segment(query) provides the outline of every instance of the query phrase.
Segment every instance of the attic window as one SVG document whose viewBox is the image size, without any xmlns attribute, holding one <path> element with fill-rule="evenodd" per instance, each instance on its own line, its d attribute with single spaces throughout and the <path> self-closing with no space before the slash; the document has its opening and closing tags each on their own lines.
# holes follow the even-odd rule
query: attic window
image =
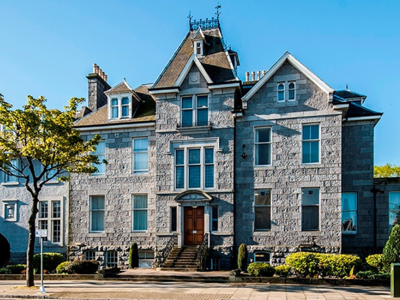
<svg viewBox="0 0 400 300">
<path fill-rule="evenodd" d="M 112 95 L 109 99 L 108 103 L 109 107 L 109 114 L 108 118 L 111 119 L 115 119 L 128 118 L 132 115 L 131 110 L 132 112 L 132 100 L 131 95 L 123 94 L 121 95 Z"/>
<path fill-rule="evenodd" d="M 281 82 L 277 83 L 277 101 L 279 102 L 290 101 L 294 101 L 296 98 L 296 83 L 293 81 L 288 81 L 284 82 Z"/>
<path fill-rule="evenodd" d="M 195 41 L 194 44 L 194 52 L 196 56 L 202 56 L 203 54 L 203 41 Z"/>
</svg>

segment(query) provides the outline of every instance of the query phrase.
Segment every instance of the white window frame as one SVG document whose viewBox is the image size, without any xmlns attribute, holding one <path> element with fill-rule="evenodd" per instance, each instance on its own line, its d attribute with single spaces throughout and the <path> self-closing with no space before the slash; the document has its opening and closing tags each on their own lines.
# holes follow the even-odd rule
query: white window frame
<svg viewBox="0 0 400 300">
<path fill-rule="evenodd" d="M 271 190 L 269 189 L 261 189 L 259 190 L 255 190 L 254 193 L 254 231 L 271 231 L 272 223 L 272 203 Z M 269 208 L 269 228 L 256 228 L 256 212 L 257 208 Z M 270 204 L 256 204 L 256 198 L 258 194 L 259 193 L 265 193 L 269 194 L 269 196 Z M 268 216 L 263 216 L 266 217 Z"/>
<path fill-rule="evenodd" d="M 131 118 L 132 116 L 132 94 L 125 93 L 123 94 L 117 94 L 109 95 L 108 98 L 108 119 L 111 120 L 115 120 Z M 117 117 L 113 117 L 112 114 L 112 108 L 114 107 L 118 107 L 118 110 Z M 128 106 L 128 114 L 127 116 L 123 116 L 122 111 L 123 113 L 123 108 L 124 106 Z M 124 104 L 123 106 L 122 102 L 122 98 L 123 99 L 127 98 L 129 103 L 128 105 Z M 118 100 L 117 101 L 117 105 L 112 105 L 112 100 L 114 99 Z"/>
<path fill-rule="evenodd" d="M 216 172 L 215 167 L 215 151 L 216 153 L 215 147 L 207 145 L 200 145 L 196 146 L 182 146 L 174 149 L 174 182 L 175 190 L 196 190 L 200 189 L 209 190 L 215 189 L 215 176 Z M 189 166 L 200 165 L 200 187 L 189 187 Z M 189 150 L 194 150 L 196 149 L 200 149 L 200 163 L 196 164 L 189 164 Z M 213 166 L 213 187 L 206 187 L 206 166 Z M 184 173 L 184 186 L 177 188 L 177 167 L 183 167 Z M 206 149 L 213 149 L 213 163 L 205 163 L 205 153 Z M 183 151 L 184 157 L 184 163 L 178 165 L 176 162 L 176 154 L 179 150 Z"/>
<path fill-rule="evenodd" d="M 148 195 L 146 194 L 132 194 L 132 198 L 131 196 L 132 202 L 132 232 L 146 232 L 148 229 L 148 219 L 149 213 L 148 206 Z M 146 213 L 146 228 L 144 229 L 135 229 L 135 221 L 134 219 L 135 211 L 139 211 L 137 212 L 143 211 L 141 212 L 145 211 Z M 144 207 L 135 208 L 135 202 L 134 200 L 135 196 L 146 196 L 146 207 L 142 208 Z"/>
<path fill-rule="evenodd" d="M 302 164 L 320 164 L 321 160 L 321 127 L 319 123 L 304 123 L 306 124 L 302 124 L 301 140 L 302 140 L 301 154 L 301 158 Z M 303 156 L 305 150 L 304 145 L 304 143 L 317 143 L 318 145 L 318 161 L 304 161 Z M 316 139 L 311 139 L 313 138 L 307 139 L 305 139 L 303 138 L 305 127 L 309 127 L 310 126 L 318 126 L 318 138 Z"/>
<path fill-rule="evenodd" d="M 187 95 L 181 96 L 181 126 L 182 128 L 186 128 L 204 126 L 208 126 L 209 122 L 209 99 L 210 101 L 208 94 L 196 94 L 192 95 Z M 199 125 L 198 114 L 199 110 L 207 110 L 207 119 L 206 124 L 203 124 Z M 186 111 L 191 111 L 192 113 L 192 122 L 190 126 L 183 123 L 183 112 Z M 207 106 L 198 107 L 197 105 L 198 101 L 196 100 L 200 97 L 207 97 Z M 191 101 L 192 104 L 191 108 L 183 108 L 183 101 L 184 99 L 188 99 L 191 98 L 192 102 Z"/>
<path fill-rule="evenodd" d="M 132 139 L 132 172 L 135 174 L 139 174 L 148 173 L 149 154 L 149 142 L 148 137 L 137 137 Z M 135 155 L 138 154 L 147 154 L 147 165 L 145 169 L 136 169 L 135 162 Z M 147 142 L 147 148 L 146 150 L 138 151 L 140 150 L 135 150 L 135 141 L 138 140 L 146 140 Z"/>
<path fill-rule="evenodd" d="M 3 200 L 3 220 L 5 221 L 9 221 L 14 222 L 18 221 L 18 200 Z M 12 211 L 13 213 L 9 215 L 9 212 Z"/>
<path fill-rule="evenodd" d="M 106 206 L 105 195 L 90 195 L 89 200 L 89 219 L 90 217 L 89 224 L 89 232 L 91 233 L 100 232 L 104 232 L 105 230 L 105 218 Z M 94 212 L 103 212 L 103 230 L 94 230 L 92 225 L 93 217 L 92 213 Z M 94 209 L 92 206 L 92 201 L 93 197 L 102 197 L 103 199 L 104 204 L 104 208 L 98 208 Z"/>
<path fill-rule="evenodd" d="M 341 199 L 342 205 L 342 233 L 345 234 L 357 234 L 358 222 L 358 196 L 357 192 L 345 192 L 343 193 L 342 194 L 342 201 Z M 345 199 L 350 202 L 350 201 L 354 201 L 354 203 L 355 209 L 345 209 L 344 204 Z M 351 222 L 347 222 L 347 224 L 345 228 L 344 222 L 349 220 L 350 219 L 344 217 L 344 213 L 352 213 Z M 352 225 L 355 226 L 355 230 L 345 230 L 347 229 L 349 228 L 347 227 Z M 355 220 L 353 220 L 353 216 L 355 217 Z"/>
<path fill-rule="evenodd" d="M 106 251 L 106 268 L 114 268 L 118 267 L 118 252 L 114 250 L 108 250 L 110 251 Z"/>
<path fill-rule="evenodd" d="M 39 199 L 39 210 L 37 219 L 38 225 L 38 229 L 47 229 L 47 242 L 51 244 L 58 245 L 63 245 L 64 233 L 64 204 L 63 197 L 59 197 L 55 196 L 56 197 L 48 197 Z M 41 212 L 42 214 L 41 207 L 42 203 L 44 203 L 47 202 L 47 215 L 42 217 Z M 54 211 L 53 212 L 54 204 L 58 202 L 59 204 L 59 217 L 53 215 Z M 59 241 L 54 241 L 55 236 L 55 230 L 57 230 L 56 225 L 57 220 L 59 224 Z M 42 221 L 47 223 L 47 228 L 44 228 L 40 225 Z"/>
<path fill-rule="evenodd" d="M 287 102 L 296 101 L 296 92 L 297 88 L 296 81 L 294 80 L 291 80 L 287 81 L 283 81 L 277 82 L 276 88 L 277 94 L 277 102 Z M 282 93 L 283 95 L 283 99 L 279 100 L 280 97 L 278 96 Z M 293 98 L 290 98 L 290 92 L 293 91 Z M 292 84 L 294 84 L 294 88 L 290 88 L 291 83 Z M 283 85 L 283 89 L 279 89 L 280 85 Z"/>
<path fill-rule="evenodd" d="M 201 41 L 194 41 L 194 47 L 193 45 L 194 50 L 194 54 L 199 57 L 200 56 L 204 56 L 204 45 L 203 41 L 199 40 Z"/>
<path fill-rule="evenodd" d="M 97 146 L 96 147 L 96 151 L 91 154 L 98 156 L 97 157 L 99 158 L 100 164 L 94 164 L 92 165 L 98 168 L 98 171 L 94 173 L 90 174 L 93 176 L 105 175 L 106 171 L 106 164 L 101 161 L 104 159 L 105 159 L 106 153 L 106 144 L 105 140 L 101 140 Z M 100 152 L 98 152 L 98 147 L 100 144 L 104 144 L 104 153 Z M 102 169 L 99 168 L 104 168 L 104 172 L 100 170 Z"/>
<path fill-rule="evenodd" d="M 255 144 L 254 151 L 254 165 L 257 166 L 271 166 L 272 164 L 272 128 L 270 127 L 257 127 L 255 128 L 254 129 L 254 146 Z M 260 149 L 259 150 L 260 145 L 269 145 L 268 154 L 268 159 L 269 163 L 265 164 L 261 164 L 259 163 Z M 269 131 L 269 141 L 265 142 L 259 142 L 259 132 L 262 130 L 266 130 L 268 129 Z"/>
<path fill-rule="evenodd" d="M 11 175 L 4 173 L 4 182 L 7 184 L 19 184 L 19 178 L 15 175 Z M 15 166 L 17 168 L 19 167 L 19 163 L 20 163 L 18 159 L 12 159 L 14 160 L 10 160 L 11 165 Z M 14 174 L 16 173 L 16 171 L 10 168 L 10 172 Z"/>
<path fill-rule="evenodd" d="M 301 189 L 302 193 L 301 202 L 301 221 L 302 219 L 301 230 L 304 232 L 311 232 L 320 231 L 321 225 L 321 213 L 320 209 L 321 205 L 321 195 L 320 188 L 314 187 L 306 187 Z M 318 209 L 318 227 L 317 229 L 303 228 L 303 220 L 305 216 L 303 213 L 305 207 L 317 207 Z M 305 198 L 305 193 L 309 194 L 309 190 L 310 192 L 312 189 L 313 193 L 317 190 L 318 195 L 318 204 L 304 204 L 303 201 L 306 197 Z"/>
</svg>

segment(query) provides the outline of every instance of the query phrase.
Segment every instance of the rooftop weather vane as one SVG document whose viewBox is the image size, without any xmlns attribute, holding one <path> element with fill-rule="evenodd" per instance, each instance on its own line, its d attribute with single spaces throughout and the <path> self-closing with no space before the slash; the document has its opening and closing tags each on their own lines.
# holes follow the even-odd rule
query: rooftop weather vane
<svg viewBox="0 0 400 300">
<path fill-rule="evenodd" d="M 189 25 L 191 23 L 193 16 L 191 15 L 191 11 L 189 11 L 189 15 L 187 17 L 189 20 Z"/>
<path fill-rule="evenodd" d="M 221 6 L 218 2 L 217 5 L 215 8 L 217 10 L 216 14 L 217 18 L 218 21 L 219 19 L 219 15 L 222 13 L 218 10 L 222 7 Z"/>
</svg>

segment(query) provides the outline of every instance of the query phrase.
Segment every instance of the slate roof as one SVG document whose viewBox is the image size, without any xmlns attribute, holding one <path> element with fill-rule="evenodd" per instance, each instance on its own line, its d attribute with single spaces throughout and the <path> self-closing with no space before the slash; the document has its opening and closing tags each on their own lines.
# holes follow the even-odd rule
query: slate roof
<svg viewBox="0 0 400 300">
<path fill-rule="evenodd" d="M 360 117 L 367 116 L 380 116 L 384 113 L 380 113 L 367 108 L 355 102 L 346 100 L 346 99 L 339 96 L 335 93 L 333 97 L 333 101 L 331 102 L 335 105 L 345 104 L 349 105 L 344 116 L 344 118 Z"/>
<path fill-rule="evenodd" d="M 197 57 L 212 80 L 214 84 L 221 83 L 232 82 L 237 81 L 232 69 L 229 56 L 225 50 L 221 33 L 218 27 L 213 29 L 203 30 L 202 31 L 205 37 L 204 51 L 204 56 L 200 57 Z M 192 54 L 193 50 L 192 38 L 196 31 L 189 31 L 185 38 L 155 82 L 151 89 L 160 89 L 173 87 L 178 78 Z"/>
<path fill-rule="evenodd" d="M 345 99 L 352 98 L 366 98 L 367 96 L 361 94 L 348 90 L 337 90 L 339 91 L 335 91 L 335 95 L 339 96 L 340 97 Z"/>
<path fill-rule="evenodd" d="M 114 125 L 131 123 L 148 122 L 155 121 L 155 100 L 149 92 L 150 85 L 142 85 L 137 88 L 134 91 L 136 95 L 141 101 L 137 110 L 133 118 L 122 119 L 114 120 L 108 120 L 108 106 L 106 105 L 76 121 L 75 120 L 74 126 L 77 127 L 98 126 L 105 125 Z"/>
</svg>

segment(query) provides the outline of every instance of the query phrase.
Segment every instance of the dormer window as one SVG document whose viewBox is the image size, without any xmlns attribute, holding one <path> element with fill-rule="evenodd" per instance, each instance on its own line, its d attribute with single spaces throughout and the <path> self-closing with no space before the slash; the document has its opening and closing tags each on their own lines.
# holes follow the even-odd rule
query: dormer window
<svg viewBox="0 0 400 300">
<path fill-rule="evenodd" d="M 194 44 L 194 52 L 196 56 L 203 56 L 203 41 L 195 41 Z"/>
<path fill-rule="evenodd" d="M 109 98 L 109 119 L 115 119 L 130 118 L 132 115 L 131 110 L 132 112 L 132 106 L 131 95 L 123 94 L 119 95 L 111 95 Z"/>
</svg>

